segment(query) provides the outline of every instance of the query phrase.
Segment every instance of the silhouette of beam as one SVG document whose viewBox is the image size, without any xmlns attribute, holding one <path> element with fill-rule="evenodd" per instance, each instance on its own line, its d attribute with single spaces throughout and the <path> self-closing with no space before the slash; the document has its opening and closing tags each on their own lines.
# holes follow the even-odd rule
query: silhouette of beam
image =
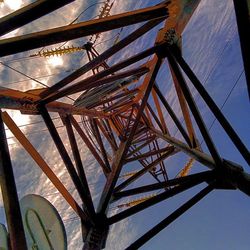
<svg viewBox="0 0 250 250">
<path fill-rule="evenodd" d="M 27 249 L 24 230 L 20 208 L 17 192 L 13 171 L 9 151 L 3 121 L 2 116 L 2 112 L 0 109 L 0 181 L 6 217 L 9 233 L 10 243 L 11 249 Z"/>
<path fill-rule="evenodd" d="M 5 16 L 0 19 L 0 36 L 1 36 L 14 30 L 39 18 L 61 7 L 74 1 L 76 0 L 52 0 L 54 1 L 48 0 L 38 0 L 20 9 Z"/>
<path fill-rule="evenodd" d="M 113 224 L 128 217 L 137 213 L 143 210 L 160 202 L 180 193 L 197 185 L 201 183 L 206 179 L 204 178 L 205 179 L 201 179 L 191 180 L 180 185 L 176 186 L 171 189 L 165 191 L 151 198 L 136 205 L 108 218 L 108 221 L 109 225 Z"/>
<path fill-rule="evenodd" d="M 91 35 L 96 33 L 103 32 L 115 29 L 145 21 L 157 18 L 167 17 L 167 11 L 166 4 L 161 4 L 156 6 L 155 6 L 133 11 L 115 15 L 106 17 L 105 18 L 95 19 L 70 25 L 60 27 L 20 36 L 4 39 L 0 41 L 0 56 L 5 56 L 29 50 L 58 43 L 63 42 L 74 39 Z"/>
<path fill-rule="evenodd" d="M 184 213 L 198 202 L 207 195 L 214 189 L 214 186 L 211 184 L 202 190 L 192 198 L 172 213 L 162 221 L 142 236 L 132 244 L 128 247 L 127 246 L 126 250 L 131 250 L 138 249 L 157 234 L 167 226 L 174 221 Z"/>
</svg>

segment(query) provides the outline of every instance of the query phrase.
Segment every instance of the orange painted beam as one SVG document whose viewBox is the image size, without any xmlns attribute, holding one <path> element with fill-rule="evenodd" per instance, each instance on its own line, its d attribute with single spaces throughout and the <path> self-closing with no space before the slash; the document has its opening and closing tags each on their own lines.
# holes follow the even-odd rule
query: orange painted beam
<svg viewBox="0 0 250 250">
<path fill-rule="evenodd" d="M 76 213 L 83 221 L 87 221 L 88 219 L 86 215 L 82 209 L 74 199 L 68 191 L 63 184 L 51 169 L 34 147 L 18 127 L 12 119 L 8 114 L 7 112 L 3 112 L 2 117 L 4 122 L 19 142 L 29 154 L 37 164 L 40 168 L 50 180 L 56 188 L 61 194 L 71 207 Z"/>
</svg>

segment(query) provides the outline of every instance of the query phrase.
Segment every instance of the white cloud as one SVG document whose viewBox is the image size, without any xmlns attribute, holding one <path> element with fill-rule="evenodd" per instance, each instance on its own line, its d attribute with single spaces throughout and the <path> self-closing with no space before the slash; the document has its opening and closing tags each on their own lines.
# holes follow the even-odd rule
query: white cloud
<svg viewBox="0 0 250 250">
<path fill-rule="evenodd" d="M 56 56 L 54 56 L 47 59 L 47 60 L 50 66 L 51 65 L 53 67 L 61 66 L 63 65 L 63 61 L 62 57 Z"/>
<path fill-rule="evenodd" d="M 4 3 L 12 10 L 16 10 L 20 8 L 23 4 L 23 1 L 21 0 L 4 0 Z"/>
</svg>

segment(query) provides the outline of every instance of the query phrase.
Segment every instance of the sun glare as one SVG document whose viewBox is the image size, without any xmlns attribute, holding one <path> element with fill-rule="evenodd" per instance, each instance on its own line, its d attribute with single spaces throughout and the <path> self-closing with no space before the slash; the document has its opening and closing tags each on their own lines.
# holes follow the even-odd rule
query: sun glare
<svg viewBox="0 0 250 250">
<path fill-rule="evenodd" d="M 18 9 L 22 6 L 23 2 L 22 0 L 5 0 L 4 2 L 9 8 L 13 10 L 17 10 Z"/>
<path fill-rule="evenodd" d="M 18 126 L 25 125 L 29 123 L 30 121 L 30 116 L 28 115 L 23 115 L 18 111 L 8 111 L 8 113 L 17 125 Z M 6 135 L 8 139 L 9 137 L 8 142 L 10 144 L 15 143 L 15 139 L 10 138 L 12 137 L 12 133 L 8 130 L 6 130 Z M 22 131 L 25 131 L 25 128 L 22 128 Z M 11 146 L 10 149 L 12 148 Z"/>
<path fill-rule="evenodd" d="M 54 67 L 63 65 L 63 59 L 60 57 L 52 57 L 48 59 L 48 63 L 52 66 Z"/>
</svg>

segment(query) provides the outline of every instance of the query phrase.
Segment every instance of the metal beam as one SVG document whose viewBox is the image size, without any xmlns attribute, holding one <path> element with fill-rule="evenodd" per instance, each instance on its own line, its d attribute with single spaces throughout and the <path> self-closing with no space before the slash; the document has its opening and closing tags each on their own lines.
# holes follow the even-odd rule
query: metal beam
<svg viewBox="0 0 250 250">
<path fill-rule="evenodd" d="M 246 79 L 247 83 L 249 99 L 250 99 L 250 50 L 249 46 L 250 42 L 249 28 L 250 24 L 250 1 L 248 0 L 233 0 L 234 4 L 235 11 L 238 29 L 239 36 L 240 40 L 242 56 L 244 65 Z"/>
<path fill-rule="evenodd" d="M 99 155 L 96 151 L 94 147 L 87 137 L 84 132 L 79 125 L 75 119 L 71 115 L 71 120 L 72 124 L 80 136 L 83 140 L 86 145 L 95 158 L 102 168 L 105 175 L 107 177 L 109 173 L 110 169 L 108 168 L 107 167 Z"/>
<path fill-rule="evenodd" d="M 66 127 L 67 132 L 71 147 L 73 155 L 75 162 L 76 168 L 78 172 L 78 175 L 83 185 L 85 193 L 85 201 L 83 204 L 83 205 L 89 212 L 92 216 L 93 218 L 95 215 L 95 211 L 88 184 L 84 169 L 82 163 L 80 155 L 75 137 L 71 123 L 70 117 L 68 116 L 66 116 L 62 118 L 62 119 Z"/>
<path fill-rule="evenodd" d="M 198 146 L 197 144 L 195 132 L 193 127 L 191 118 L 186 99 L 185 98 L 184 94 L 179 82 L 179 79 L 177 79 L 176 74 L 173 70 L 172 66 L 170 64 L 170 70 L 175 88 L 178 98 L 180 106 L 183 116 L 186 126 L 191 144 L 193 148 L 196 148 Z"/>
<path fill-rule="evenodd" d="M 2 116 L 2 112 L 0 109 L 0 181 L 2 194 L 4 205 L 5 212 L 8 228 L 10 240 L 11 249 L 16 249 L 18 250 L 27 249 L 26 241 L 20 208 L 16 187 L 11 161 L 5 131 Z"/>
<path fill-rule="evenodd" d="M 134 150 L 129 151 L 129 152 L 126 157 L 129 157 L 136 153 L 140 150 L 142 149 L 155 140 L 156 137 L 154 136 L 150 137 L 149 137 L 147 141 L 134 149 Z"/>
<path fill-rule="evenodd" d="M 109 143 L 114 153 L 117 149 L 117 146 L 115 142 L 113 137 L 110 135 L 110 131 L 108 129 L 106 125 L 102 120 L 100 122 L 97 118 L 96 121 L 96 122 L 99 128 L 102 132 L 106 139 Z"/>
<path fill-rule="evenodd" d="M 37 164 L 55 187 L 68 203 L 70 206 L 82 220 L 87 221 L 87 216 L 83 211 L 82 209 L 77 203 L 65 187 L 55 174 L 50 168 L 43 158 L 37 151 L 18 127 L 11 118 L 8 114 L 7 112 L 3 112 L 2 115 L 4 122 L 15 137 L 23 147 Z"/>
<path fill-rule="evenodd" d="M 118 71 L 120 68 L 119 64 L 111 67 L 87 78 L 78 82 L 77 82 L 70 86 L 63 89 L 53 96 L 53 95 L 49 97 L 43 101 L 45 103 L 50 102 L 51 99 L 57 99 L 67 94 L 68 95 L 74 94 L 79 92 L 93 88 L 107 84 L 115 81 L 120 80 L 126 77 L 133 76 L 140 77 L 145 74 L 149 71 L 147 67 L 142 66 L 113 75 L 106 77 L 105 76 L 109 75 L 111 71 L 112 72 L 117 71 L 117 67 L 119 66 Z"/>
<path fill-rule="evenodd" d="M 143 210 L 160 202 L 180 193 L 197 185 L 203 182 L 205 180 L 199 179 L 194 179 L 196 180 L 191 180 L 180 185 L 176 186 L 171 189 L 165 191 L 147 200 L 136 205 L 108 218 L 108 221 L 109 225 L 113 224 L 130 216 Z"/>
<path fill-rule="evenodd" d="M 179 151 L 175 151 L 175 149 L 172 145 L 167 152 L 163 154 L 158 158 L 154 161 L 142 169 L 126 180 L 117 186 L 114 190 L 114 192 L 117 192 L 123 189 L 136 180 L 150 170 L 159 164 L 168 157 L 178 152 Z"/>
<path fill-rule="evenodd" d="M 162 125 L 163 131 L 165 133 L 169 133 L 169 131 L 166 124 L 162 110 L 160 104 L 158 97 L 155 90 L 154 89 L 153 87 L 152 94 L 156 108 L 157 108 L 158 116 L 159 114 L 160 121 Z"/>
<path fill-rule="evenodd" d="M 192 146 L 192 144 L 190 139 L 187 133 L 183 127 L 181 123 L 174 112 L 170 105 L 169 105 L 167 101 L 161 92 L 156 83 L 154 86 L 154 90 L 157 94 L 159 98 L 169 114 L 176 126 L 179 130 L 183 137 L 190 147 Z"/>
<path fill-rule="evenodd" d="M 187 63 L 186 63 L 184 59 L 178 52 L 174 53 L 170 51 L 169 51 L 179 64 L 185 73 L 186 73 L 193 85 L 201 96 L 213 114 L 217 119 L 236 147 L 242 155 L 248 164 L 250 165 L 250 152 L 241 140 L 233 128 L 214 101 L 205 88 L 201 83 Z"/>
<path fill-rule="evenodd" d="M 210 170 L 203 172 L 186 176 L 168 180 L 164 182 L 156 183 L 135 188 L 122 191 L 113 194 L 113 198 L 112 201 L 115 201 L 121 198 L 133 195 L 141 194 L 142 193 L 149 192 L 161 189 L 164 189 L 168 187 L 179 185 L 191 180 L 200 179 L 207 182 L 213 180 L 211 179 L 215 179 L 215 172 Z"/>
<path fill-rule="evenodd" d="M 165 128 L 163 124 L 162 124 L 153 110 L 153 108 L 148 104 L 147 103 L 147 108 L 146 110 L 147 114 L 148 118 L 152 118 L 150 116 L 150 112 L 152 116 L 159 127 L 162 131 L 163 133 L 167 133 L 168 131 L 166 127 Z M 149 122 L 152 123 L 152 120 Z M 148 109 L 149 112 L 147 112 Z"/>
<path fill-rule="evenodd" d="M 127 246 L 126 250 L 131 250 L 138 249 L 157 234 L 171 223 L 174 221 L 189 209 L 203 198 L 208 194 L 214 189 L 214 186 L 211 184 L 202 190 L 192 198 L 172 213 L 162 221 L 142 236 L 132 244 L 128 247 Z"/>
<path fill-rule="evenodd" d="M 171 147 L 167 147 L 159 149 L 152 149 L 145 153 L 144 153 L 137 155 L 132 156 L 134 157 L 126 158 L 125 161 L 126 163 L 129 162 L 138 160 L 143 159 L 159 154 L 159 155 L 166 152 L 167 151 L 168 151 L 173 147 L 169 146 Z"/>
<path fill-rule="evenodd" d="M 16 11 L 9 14 L 9 15 L 5 16 L 0 19 L 0 36 L 1 36 L 14 30 L 47 14 L 61 7 L 74 1 L 75 0 L 52 0 L 54 1 L 48 0 L 38 0 Z"/>
<path fill-rule="evenodd" d="M 131 130 L 127 140 L 125 142 L 121 142 L 119 149 L 118 148 L 117 153 L 112 165 L 112 171 L 106 183 L 102 193 L 100 201 L 98 207 L 98 212 L 102 214 L 105 213 L 109 203 L 111 197 L 113 192 L 121 170 L 123 163 L 123 159 L 125 158 L 135 134 L 142 115 L 143 111 L 146 106 L 148 98 L 152 89 L 158 72 L 162 62 L 162 59 L 156 56 L 156 62 L 152 67 L 150 71 L 146 76 L 144 80 L 144 85 L 148 84 L 142 99 L 141 104 L 137 113 L 136 119 Z"/>
<path fill-rule="evenodd" d="M 166 141 L 170 144 L 181 150 L 183 152 L 187 154 L 191 157 L 198 161 L 207 167 L 211 169 L 217 168 L 216 167 L 216 165 L 212 157 L 196 149 L 191 148 L 190 146 L 177 139 L 166 134 L 164 134 L 160 131 L 155 129 L 156 128 L 151 127 L 150 130 L 150 131 L 158 137 Z"/>
<path fill-rule="evenodd" d="M 250 196 L 250 174 L 244 172 L 243 168 L 237 164 L 233 162 L 223 159 L 219 169 L 212 157 L 196 149 L 191 148 L 184 143 L 166 134 L 165 135 L 161 132 L 151 127 L 150 130 L 158 137 L 166 141 L 180 150 L 193 158 L 198 161 L 205 166 L 211 169 L 216 169 L 216 171 L 220 172 L 221 177 L 223 181 L 225 181 L 232 186 L 240 190 L 249 196 Z"/>
<path fill-rule="evenodd" d="M 39 101 L 40 99 L 36 92 L 41 91 L 36 89 L 31 91 L 25 92 L 20 91 L 12 89 L 2 88 L 0 90 L 0 108 L 7 109 L 12 109 L 21 111 L 21 113 L 30 114 L 38 114 L 37 105 L 33 104 Z M 87 108 L 81 108 L 75 107 L 71 104 L 60 102 L 52 102 L 45 106 L 49 112 L 53 112 L 67 114 L 76 115 L 80 115 L 92 117 L 107 118 L 108 114 L 100 111 L 85 109 Z"/>
<path fill-rule="evenodd" d="M 102 153 L 103 159 L 105 163 L 106 167 L 109 171 L 110 174 L 111 170 L 110 165 L 108 158 L 107 152 L 104 146 L 100 132 L 95 119 L 92 119 L 92 123 L 94 134 L 96 138 L 96 140 L 99 145 L 101 153 Z"/>
<path fill-rule="evenodd" d="M 219 167 L 221 165 L 222 161 L 218 151 L 217 151 L 216 147 L 213 142 L 208 130 L 202 118 L 198 108 L 194 100 L 185 80 L 178 65 L 175 60 L 168 48 L 166 48 L 166 51 L 168 51 L 168 57 L 167 55 L 168 61 L 170 66 L 173 71 L 174 76 L 175 76 L 188 104 L 190 108 L 194 118 L 198 126 L 210 152 L 216 163 Z"/>
<path fill-rule="evenodd" d="M 161 4 L 155 6 L 133 11 L 97 19 L 87 21 L 52 29 L 42 31 L 21 36 L 19 36 L 1 40 L 0 43 L 0 56 L 5 56 L 29 50 L 58 43 L 63 42 L 74 39 L 91 35 L 96 33 L 108 31 L 114 29 L 157 18 L 167 17 L 167 11 L 166 4 Z"/>
<path fill-rule="evenodd" d="M 82 75 L 101 64 L 107 59 L 128 45 L 134 41 L 138 38 L 146 33 L 157 25 L 163 21 L 162 17 L 161 19 L 153 20 L 148 22 L 137 29 L 129 35 L 113 46 L 105 51 L 97 57 L 92 60 L 72 73 L 55 84 L 48 89 L 45 90 L 40 94 L 41 98 L 45 98 L 54 93 Z"/>
<path fill-rule="evenodd" d="M 75 93 L 84 89 L 84 85 L 88 86 L 90 86 L 86 84 L 92 84 L 96 81 L 101 79 L 122 69 L 151 55 L 155 53 L 159 47 L 160 46 L 155 46 L 153 47 L 148 49 L 129 58 L 112 66 L 109 68 L 87 78 L 83 80 L 78 83 L 66 87 L 58 92 L 55 92 L 55 93 L 40 101 L 44 104 L 51 102 L 60 98 L 66 95 Z M 141 71 L 140 73 L 142 73 L 142 71 L 146 70 L 144 67 L 140 67 L 136 69 L 133 69 L 136 71 L 130 70 L 134 73 L 132 75 L 136 73 L 137 71 Z M 116 75 L 112 77 L 116 78 Z"/>
<path fill-rule="evenodd" d="M 51 136 L 60 155 L 66 167 L 71 178 L 82 201 L 85 205 L 87 209 L 85 210 L 88 215 L 89 215 L 89 219 L 93 222 L 95 219 L 95 214 L 93 214 L 91 208 L 88 207 L 88 200 L 86 192 L 82 183 L 79 177 L 78 176 L 74 166 L 70 158 L 62 141 L 49 114 L 45 107 L 41 106 L 40 105 L 39 110 L 41 115 L 48 129 Z"/>
</svg>

